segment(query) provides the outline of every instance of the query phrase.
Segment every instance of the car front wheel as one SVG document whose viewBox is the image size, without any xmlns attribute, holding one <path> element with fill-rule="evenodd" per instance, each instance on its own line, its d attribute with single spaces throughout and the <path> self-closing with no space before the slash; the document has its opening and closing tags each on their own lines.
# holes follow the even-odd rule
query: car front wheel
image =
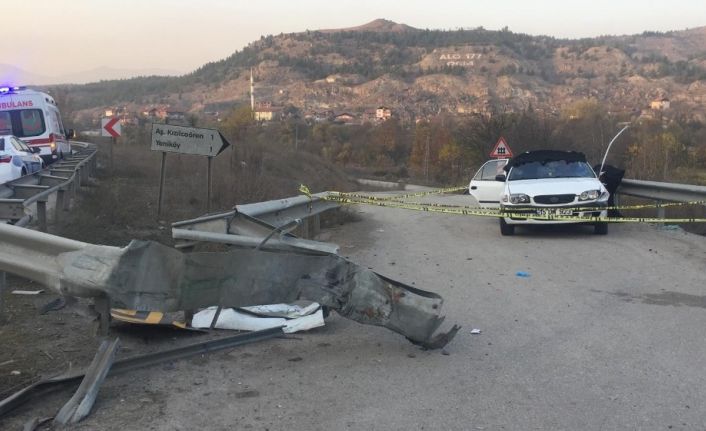
<svg viewBox="0 0 706 431">
<path fill-rule="evenodd" d="M 599 222 L 594 225 L 594 234 L 599 235 L 606 235 L 608 232 L 608 223 L 603 222 Z"/>
<path fill-rule="evenodd" d="M 505 236 L 509 236 L 514 234 L 515 226 L 509 224 L 505 222 L 504 218 L 500 217 L 502 218 L 499 218 L 500 222 L 500 227 L 501 235 Z"/>
</svg>

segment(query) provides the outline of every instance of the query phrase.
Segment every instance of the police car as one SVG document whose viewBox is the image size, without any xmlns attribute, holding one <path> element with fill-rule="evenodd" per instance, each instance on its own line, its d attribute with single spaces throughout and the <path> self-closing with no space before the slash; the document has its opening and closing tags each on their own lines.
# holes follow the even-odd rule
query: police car
<svg viewBox="0 0 706 431">
<path fill-rule="evenodd" d="M 44 159 L 45 163 L 50 163 L 55 160 L 69 155 L 71 150 L 68 138 L 73 136 L 73 130 L 65 130 L 57 104 L 51 96 L 45 93 L 23 87 L 15 87 L 5 86 L 0 88 L 0 135 L 13 135 L 20 138 L 32 148 L 40 148 L 39 155 Z"/>
</svg>

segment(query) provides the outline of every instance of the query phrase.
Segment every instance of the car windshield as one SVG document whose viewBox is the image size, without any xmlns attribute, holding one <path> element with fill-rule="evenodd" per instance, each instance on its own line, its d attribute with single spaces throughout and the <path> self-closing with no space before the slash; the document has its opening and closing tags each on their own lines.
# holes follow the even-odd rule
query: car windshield
<svg viewBox="0 0 706 431">
<path fill-rule="evenodd" d="M 557 161 L 549 161 L 543 162 L 535 161 L 526 163 L 513 167 L 509 173 L 508 181 L 526 180 L 533 179 L 564 178 L 595 178 L 595 174 L 589 165 L 585 162 L 575 161 L 569 162 L 562 160 Z"/>
</svg>

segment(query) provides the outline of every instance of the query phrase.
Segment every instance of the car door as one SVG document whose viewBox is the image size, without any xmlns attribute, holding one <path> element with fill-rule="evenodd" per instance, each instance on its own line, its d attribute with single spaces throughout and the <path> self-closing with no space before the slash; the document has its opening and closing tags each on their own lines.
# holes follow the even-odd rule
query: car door
<svg viewBox="0 0 706 431">
<path fill-rule="evenodd" d="M 500 196 L 503 190 L 504 182 L 498 181 L 494 178 L 499 174 L 504 174 L 503 168 L 507 163 L 509 159 L 497 159 L 486 162 L 477 172 L 469 184 L 469 194 L 471 194 L 481 207 L 498 207 L 500 203 Z"/>
</svg>

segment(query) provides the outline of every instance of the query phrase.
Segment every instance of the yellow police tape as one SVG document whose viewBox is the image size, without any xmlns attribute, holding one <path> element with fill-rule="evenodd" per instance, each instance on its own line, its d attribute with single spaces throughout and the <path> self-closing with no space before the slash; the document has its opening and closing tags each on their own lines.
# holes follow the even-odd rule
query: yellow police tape
<svg viewBox="0 0 706 431">
<path fill-rule="evenodd" d="M 568 221 L 590 223 L 600 222 L 623 223 L 706 223 L 706 218 L 668 218 L 646 217 L 611 217 L 589 216 L 570 216 L 566 215 L 515 213 L 498 209 L 478 208 L 446 204 L 410 202 L 405 202 L 403 199 L 455 192 L 465 190 L 467 187 L 453 187 L 429 191 L 383 197 L 353 193 L 331 192 L 323 199 L 344 204 L 364 204 L 378 206 L 448 214 L 490 217 L 503 217 L 549 221 Z M 576 212 L 590 212 L 610 210 L 629 210 L 683 206 L 704 205 L 706 201 L 692 201 L 671 203 L 602 207 L 562 207 L 561 210 L 570 210 Z M 307 186 L 301 185 L 299 190 L 311 199 L 312 195 Z"/>
</svg>

